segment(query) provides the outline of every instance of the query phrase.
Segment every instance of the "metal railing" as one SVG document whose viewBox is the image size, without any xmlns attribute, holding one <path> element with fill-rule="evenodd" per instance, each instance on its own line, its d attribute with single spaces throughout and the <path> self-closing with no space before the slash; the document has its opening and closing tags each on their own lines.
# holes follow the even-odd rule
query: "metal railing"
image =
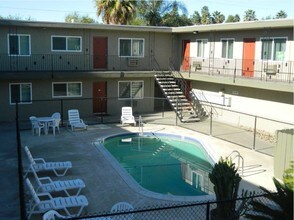
<svg viewBox="0 0 294 220">
<path fill-rule="evenodd" d="M 134 57 L 120 57 L 116 55 L 98 56 L 87 54 L 67 54 L 60 53 L 56 54 L 32 54 L 28 56 L 10 56 L 7 54 L 0 54 L 0 72 L 64 72 L 101 71 L 166 71 L 170 70 L 171 60 L 168 58 L 159 64 L 156 60 L 156 56 L 146 56 L 138 58 Z M 189 57 L 189 69 L 183 69 L 180 60 L 173 60 L 172 70 L 183 72 L 189 72 L 189 74 L 203 74 L 219 76 L 226 76 L 231 77 L 234 82 L 238 78 L 254 79 L 264 81 L 273 81 L 289 83 L 293 83 L 294 79 L 294 61 L 289 60 L 285 61 L 257 60 L 232 59 L 216 58 L 203 58 Z M 248 67 L 243 63 L 251 63 L 249 67 Z"/>
<path fill-rule="evenodd" d="M 254 79 L 264 81 L 273 81 L 289 83 L 293 83 L 294 79 L 294 61 L 289 60 L 283 61 L 262 60 L 254 59 L 256 60 L 236 59 L 214 58 L 204 58 L 190 57 L 189 60 L 190 65 L 188 70 L 183 69 L 180 63 L 178 63 L 178 68 L 182 71 L 187 71 L 191 74 L 200 74 L 232 77 L 234 83 L 237 78 Z"/>
<path fill-rule="evenodd" d="M 29 56 L 10 56 L 6 54 L 0 54 L 0 72 L 38 72 L 71 72 L 94 71 L 151 71 L 155 69 L 154 56 L 145 56 L 141 58 L 120 57 L 116 55 L 100 56 L 96 56 L 88 54 L 33 54 Z M 162 64 L 161 64 L 161 69 L 169 69 Z"/>
<path fill-rule="evenodd" d="M 22 129 L 30 128 L 28 117 L 34 115 L 39 116 L 50 115 L 54 112 L 61 112 L 62 124 L 66 124 L 67 118 L 67 110 L 73 108 L 78 108 L 83 119 L 89 124 L 110 123 L 119 123 L 121 114 L 120 110 L 122 106 L 132 106 L 134 116 L 137 117 L 141 116 L 144 123 L 162 124 L 180 126 L 230 142 L 270 155 L 273 155 L 276 143 L 275 130 L 289 129 L 293 129 L 294 124 L 287 122 L 231 110 L 223 107 L 214 105 L 214 109 L 210 109 L 210 104 L 200 103 L 212 111 L 209 115 L 198 122 L 183 123 L 178 120 L 176 114 L 169 105 L 166 98 L 145 97 L 142 99 L 137 99 L 121 100 L 116 97 L 102 97 L 98 98 L 85 98 L 63 99 L 41 100 L 34 100 L 30 106 L 29 111 L 26 105 L 18 105 L 19 109 L 19 113 L 18 118 Z M 108 110 L 107 114 L 95 114 L 90 106 L 98 99 L 102 99 L 111 104 L 115 104 L 116 108 L 112 108 Z M 146 110 L 146 103 L 153 103 L 154 107 L 153 110 Z M 219 112 L 216 114 L 212 113 L 215 111 Z"/>
</svg>

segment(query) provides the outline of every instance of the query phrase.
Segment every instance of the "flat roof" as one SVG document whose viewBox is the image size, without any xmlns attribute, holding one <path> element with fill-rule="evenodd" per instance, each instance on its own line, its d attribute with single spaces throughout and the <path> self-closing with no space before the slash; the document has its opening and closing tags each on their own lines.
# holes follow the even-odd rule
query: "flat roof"
<svg viewBox="0 0 294 220">
<path fill-rule="evenodd" d="M 257 21 L 239 22 L 225 23 L 219 24 L 197 25 L 190 26 L 176 27 L 172 28 L 172 32 L 175 33 L 191 33 L 194 31 L 202 32 L 221 31 L 228 31 L 245 30 L 249 30 L 271 28 L 291 28 L 291 26 L 293 30 L 294 23 L 294 19 L 274 19 L 270 20 L 261 20 Z"/>
<path fill-rule="evenodd" d="M 103 30 L 124 31 L 152 32 L 167 33 L 192 33 L 193 31 L 204 32 L 218 31 L 247 30 L 253 29 L 274 28 L 289 28 L 294 27 L 294 19 L 281 19 L 263 20 L 243 22 L 224 23 L 220 24 L 197 25 L 178 27 L 151 26 L 122 25 L 104 24 L 90 23 L 92 24 L 78 23 L 56 22 L 30 21 L 18 20 L 0 19 L 0 25 L 9 26 L 19 26 L 32 27 L 55 28 L 83 29 Z"/>
</svg>

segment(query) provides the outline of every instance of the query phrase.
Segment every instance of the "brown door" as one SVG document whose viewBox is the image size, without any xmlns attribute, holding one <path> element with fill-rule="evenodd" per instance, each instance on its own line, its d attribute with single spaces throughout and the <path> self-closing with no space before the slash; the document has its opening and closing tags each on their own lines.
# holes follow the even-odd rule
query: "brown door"
<svg viewBox="0 0 294 220">
<path fill-rule="evenodd" d="M 182 43 L 182 66 L 181 70 L 186 71 L 190 70 L 189 69 L 190 63 L 190 40 L 183 40 Z"/>
<path fill-rule="evenodd" d="M 93 40 L 93 68 L 96 69 L 106 69 L 107 67 L 107 41 L 108 41 L 106 37 L 94 37 Z"/>
<path fill-rule="evenodd" d="M 242 71 L 242 75 L 248 77 L 253 77 L 254 75 L 254 68 L 255 50 L 255 39 L 253 38 L 245 38 L 243 44 L 243 58 Z"/>
<path fill-rule="evenodd" d="M 93 113 L 98 113 L 102 114 L 103 113 L 107 113 L 107 82 L 105 81 L 100 81 L 98 82 L 93 82 Z"/>
</svg>

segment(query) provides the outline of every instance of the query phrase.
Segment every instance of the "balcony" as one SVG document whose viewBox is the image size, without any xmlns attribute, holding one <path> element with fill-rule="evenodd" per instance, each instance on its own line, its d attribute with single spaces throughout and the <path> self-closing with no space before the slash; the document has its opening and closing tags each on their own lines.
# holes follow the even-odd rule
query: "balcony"
<svg viewBox="0 0 294 220">
<path fill-rule="evenodd" d="M 294 61 L 280 61 L 258 60 L 227 59 L 220 58 L 216 59 L 204 58 L 200 58 L 190 57 L 188 65 L 183 63 L 178 65 L 178 69 L 182 72 L 188 72 L 190 75 L 197 74 L 213 76 L 221 76 L 233 78 L 233 80 L 240 78 L 253 79 L 261 81 L 265 81 L 289 83 L 294 83 Z"/>
<path fill-rule="evenodd" d="M 154 70 L 155 61 L 153 57 L 146 56 L 141 58 L 141 57 L 132 58 L 128 57 L 119 57 L 115 55 L 104 56 L 102 57 L 84 54 L 83 55 L 69 54 L 36 54 L 28 56 L 10 56 L 6 54 L 0 54 L 0 72 L 74 72 L 97 71 L 143 71 Z M 161 65 L 166 70 L 168 70 L 168 60 L 167 62 L 167 66 Z"/>
</svg>

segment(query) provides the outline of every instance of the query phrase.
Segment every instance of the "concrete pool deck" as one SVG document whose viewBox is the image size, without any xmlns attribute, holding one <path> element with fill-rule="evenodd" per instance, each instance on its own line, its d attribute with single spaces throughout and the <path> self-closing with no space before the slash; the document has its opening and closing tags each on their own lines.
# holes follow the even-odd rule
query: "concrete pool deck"
<svg viewBox="0 0 294 220">
<path fill-rule="evenodd" d="M 143 195 L 129 186 L 94 144 L 94 141 L 99 138 L 123 132 L 139 132 L 138 127 L 126 126 L 123 127 L 119 124 L 98 124 L 89 126 L 87 131 L 77 131 L 73 132 L 67 128 L 61 128 L 61 133 L 55 136 L 51 135 L 32 136 L 31 130 L 26 130 L 21 132 L 22 147 L 28 146 L 35 158 L 42 157 L 48 161 L 72 161 L 73 167 L 64 177 L 55 177 L 50 172 L 39 176 L 49 176 L 53 179 L 69 179 L 80 178 L 84 180 L 86 187 L 81 193 L 87 197 L 89 202 L 89 206 L 85 208 L 83 214 L 108 213 L 113 205 L 118 202 L 123 201 L 131 203 L 135 209 L 143 209 L 170 204 L 175 204 L 175 201 L 151 197 L 145 194 Z M 274 191 L 274 185 L 272 181 L 273 173 L 273 157 L 262 154 L 240 146 L 227 142 L 193 131 L 179 127 L 163 125 L 145 124 L 144 131 L 154 131 L 162 129 L 165 132 L 187 136 L 191 136 L 202 140 L 209 145 L 214 152 L 215 156 L 227 156 L 234 150 L 238 150 L 244 159 L 244 174 L 241 188 L 257 191 L 259 185 L 263 186 Z M 6 202 L 12 210 L 18 211 L 19 208 L 16 199 L 18 197 L 17 190 L 14 188 L 14 198 L 11 194 Z M 16 217 L 10 218 L 8 211 L 0 217 L 0 219 L 19 219 Z M 24 168 L 28 166 L 28 161 L 23 153 L 23 158 Z M 13 176 L 15 184 L 17 188 L 17 176 Z M 1 174 L 4 179 L 11 172 L 7 172 L 5 177 Z M 16 157 L 12 160 L 16 161 Z"/>
</svg>

